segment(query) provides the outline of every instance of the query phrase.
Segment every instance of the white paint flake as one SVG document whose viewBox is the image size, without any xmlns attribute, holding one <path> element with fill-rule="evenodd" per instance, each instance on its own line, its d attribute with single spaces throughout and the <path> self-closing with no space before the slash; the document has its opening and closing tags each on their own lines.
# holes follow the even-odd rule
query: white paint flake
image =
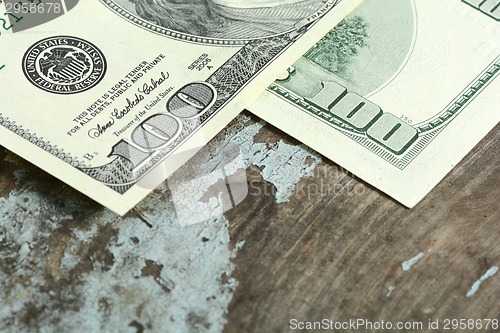
<svg viewBox="0 0 500 333">
<path fill-rule="evenodd" d="M 422 252 L 421 252 L 417 254 L 417 255 L 410 259 L 402 263 L 401 268 L 402 266 L 403 271 L 409 271 L 413 265 L 417 263 L 419 261 L 424 257 L 424 253 Z"/>
<path fill-rule="evenodd" d="M 482 276 L 475 282 L 473 284 L 468 292 L 467 291 L 466 297 L 471 297 L 475 294 L 477 293 L 482 282 L 491 277 L 497 273 L 499 269 L 499 267 L 495 266 L 493 266 Z"/>
<path fill-rule="evenodd" d="M 392 295 L 393 291 L 397 288 L 394 286 L 389 286 L 387 292 L 386 297 L 388 298 Z"/>
<path fill-rule="evenodd" d="M 294 192 L 297 184 L 302 178 L 312 175 L 315 168 L 322 160 L 319 154 L 304 145 L 290 145 L 281 140 L 274 144 L 260 143 L 254 143 L 252 139 L 261 129 L 266 123 L 261 121 L 251 125 L 243 127 L 240 132 L 236 135 L 227 138 L 227 142 L 238 145 L 244 158 L 245 166 L 255 165 L 259 167 L 263 167 L 262 175 L 263 179 L 274 185 L 277 190 L 275 196 L 277 204 L 287 202 Z M 248 117 L 242 116 L 241 121 L 248 122 Z"/>
</svg>

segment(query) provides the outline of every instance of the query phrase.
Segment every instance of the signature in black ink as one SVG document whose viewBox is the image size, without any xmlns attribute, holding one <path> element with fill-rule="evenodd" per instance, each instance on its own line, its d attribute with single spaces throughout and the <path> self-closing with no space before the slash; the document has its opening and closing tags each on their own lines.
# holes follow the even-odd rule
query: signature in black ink
<svg viewBox="0 0 500 333">
<path fill-rule="evenodd" d="M 156 80 L 152 78 L 151 80 L 151 84 L 145 83 L 142 88 L 142 91 L 139 87 L 138 90 L 139 92 L 148 95 L 155 90 L 166 81 L 169 77 L 169 73 L 167 71 L 166 75 L 162 70 L 161 75 L 161 77 L 157 80 Z"/>
<path fill-rule="evenodd" d="M 88 136 L 95 139 L 96 138 L 100 137 L 103 134 L 111 127 L 115 124 L 115 120 L 111 117 L 109 118 L 110 120 L 109 121 L 101 125 L 102 124 L 98 124 L 97 127 L 93 128 L 88 131 Z"/>
<path fill-rule="evenodd" d="M 130 100 L 129 98 L 126 99 L 127 103 L 127 104 L 124 108 L 120 110 L 117 108 L 115 108 L 111 115 L 117 119 L 121 119 L 122 118 L 126 115 L 142 101 L 144 100 L 144 96 L 141 94 L 137 94 L 136 92 L 134 100 Z"/>
</svg>

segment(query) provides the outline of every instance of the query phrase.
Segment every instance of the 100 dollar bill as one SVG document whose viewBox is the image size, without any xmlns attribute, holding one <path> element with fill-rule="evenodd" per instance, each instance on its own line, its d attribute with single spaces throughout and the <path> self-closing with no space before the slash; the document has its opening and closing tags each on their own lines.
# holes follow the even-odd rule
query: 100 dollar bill
<svg viewBox="0 0 500 333">
<path fill-rule="evenodd" d="M 310 0 L 276 1 L 272 3 L 210 0 L 191 1 L 185 4 L 170 0 L 103 0 L 99 1 L 55 0 L 3 0 L 0 8 L 5 11 L 0 27 L 0 46 L 4 51 L 0 55 L 0 144 L 13 151 L 120 214 L 124 214 L 153 189 L 152 182 L 161 181 L 181 165 L 240 112 L 247 103 L 273 81 L 279 71 L 289 66 L 356 6 L 361 0 Z"/>
<path fill-rule="evenodd" d="M 305 143 L 407 206 L 412 207 L 430 191 L 500 119 L 500 0 L 437 1 L 417 0 L 367 0 L 337 27 L 330 32 L 272 85 L 251 111 Z"/>
</svg>

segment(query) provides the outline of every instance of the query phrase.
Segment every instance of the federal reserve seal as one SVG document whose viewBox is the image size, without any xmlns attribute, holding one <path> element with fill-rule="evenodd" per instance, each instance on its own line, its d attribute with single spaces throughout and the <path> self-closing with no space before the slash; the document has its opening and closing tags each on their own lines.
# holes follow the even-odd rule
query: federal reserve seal
<svg viewBox="0 0 500 333">
<path fill-rule="evenodd" d="M 44 39 L 31 46 L 24 56 L 22 63 L 24 73 L 31 83 L 37 87 L 48 92 L 59 94 L 73 94 L 82 92 L 92 88 L 100 82 L 104 76 L 106 71 L 106 61 L 104 56 L 100 50 L 94 45 L 89 42 L 79 38 L 66 36 L 57 36 Z"/>
</svg>

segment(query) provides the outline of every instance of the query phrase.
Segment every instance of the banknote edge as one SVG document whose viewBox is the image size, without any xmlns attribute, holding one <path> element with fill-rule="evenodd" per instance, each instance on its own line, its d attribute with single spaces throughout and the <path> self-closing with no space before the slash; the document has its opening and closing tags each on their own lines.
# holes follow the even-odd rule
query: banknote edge
<svg viewBox="0 0 500 333">
<path fill-rule="evenodd" d="M 466 107 L 470 103 L 494 80 L 500 75 L 500 53 L 493 61 L 462 90 L 446 107 L 435 116 L 425 121 L 413 126 L 419 133 L 419 138 L 411 146 L 411 148 L 405 151 L 404 156 L 399 157 L 371 140 L 366 135 L 362 135 L 332 115 L 324 116 L 322 111 L 313 105 L 306 102 L 304 98 L 274 82 L 266 91 L 299 109 L 306 114 L 328 125 L 359 144 L 364 148 L 382 158 L 389 163 L 401 170 L 403 170 L 429 145 L 432 140 L 458 116 Z"/>
</svg>

